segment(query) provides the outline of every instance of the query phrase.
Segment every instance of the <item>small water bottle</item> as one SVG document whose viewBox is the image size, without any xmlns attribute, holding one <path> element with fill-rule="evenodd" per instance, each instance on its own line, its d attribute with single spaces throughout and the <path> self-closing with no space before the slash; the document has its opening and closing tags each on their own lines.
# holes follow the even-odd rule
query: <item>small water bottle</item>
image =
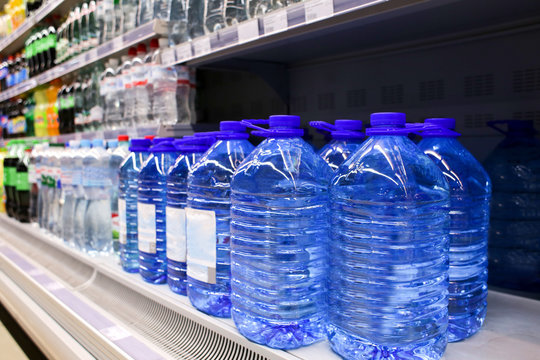
<svg viewBox="0 0 540 360">
<path fill-rule="evenodd" d="M 327 313 L 327 287 L 326 282 L 328 267 L 327 250 L 329 234 L 329 199 L 328 188 L 332 174 L 331 169 L 302 138 L 303 134 L 298 116 L 276 115 L 261 123 L 269 123 L 270 129 L 260 129 L 251 134 L 267 137 L 237 169 L 232 181 L 231 236 L 232 316 L 240 333 L 252 341 L 278 349 L 292 349 L 311 344 L 324 338 Z"/>
<path fill-rule="evenodd" d="M 371 115 L 371 127 L 366 130 L 367 140 L 336 172 L 330 185 L 332 227 L 330 249 L 328 338 L 333 350 L 346 359 L 402 359 L 407 358 L 440 359 L 446 347 L 448 318 L 448 292 L 449 194 L 448 185 L 440 169 L 406 136 L 414 130 L 405 128 L 405 113 L 376 113 Z"/>
<path fill-rule="evenodd" d="M 491 195 L 491 180 L 481 165 L 457 139 L 460 134 L 455 132 L 455 119 L 434 118 L 425 120 L 424 124 L 441 127 L 438 129 L 425 130 L 421 133 L 423 140 L 417 145 L 441 169 L 450 187 L 450 221 L 449 286 L 449 312 L 448 341 L 452 342 L 461 340 L 471 336 L 479 330 L 485 319 L 487 307 L 487 252 L 489 221 L 489 206 Z"/>
<path fill-rule="evenodd" d="M 72 183 L 74 190 L 75 211 L 73 229 L 73 243 L 76 248 L 84 252 L 85 244 L 85 217 L 88 201 L 85 194 L 85 190 L 83 184 L 83 159 L 90 150 L 91 146 L 91 141 L 84 139 L 80 141 L 80 148 L 76 153 L 74 157 L 74 165 Z"/>
<path fill-rule="evenodd" d="M 112 183 L 111 192 L 111 206 L 112 228 L 113 250 L 116 255 L 120 254 L 119 244 L 120 222 L 118 205 L 119 199 L 119 183 L 120 167 L 124 160 L 129 154 L 129 135 L 119 135 L 117 139 L 109 141 L 109 147 L 108 151 L 110 154 L 109 170 Z M 115 142 L 116 146 L 110 147 L 111 142 Z"/>
<path fill-rule="evenodd" d="M 110 156 L 104 148 L 105 145 L 103 139 L 94 139 L 92 142 L 92 149 L 86 153 L 83 159 L 83 175 L 82 180 L 87 204 L 84 219 L 84 246 L 83 251 L 91 255 L 108 254 L 112 249 L 112 240 L 111 209 L 110 202 L 112 182 L 109 169 Z"/>
<path fill-rule="evenodd" d="M 215 138 L 210 136 L 203 136 L 193 137 L 193 136 L 174 141 L 175 148 L 181 153 L 169 170 L 167 176 L 167 192 L 166 225 L 167 263 L 167 281 L 170 289 L 177 294 L 187 295 L 186 256 L 186 230 L 185 209 L 187 201 L 187 180 L 189 173 L 195 164 L 211 146 L 215 142 Z"/>
<path fill-rule="evenodd" d="M 120 260 L 123 270 L 130 273 L 134 273 L 139 271 L 138 232 L 138 216 L 137 212 L 138 196 L 138 176 L 143 164 L 149 156 L 149 148 L 151 145 L 151 140 L 147 139 L 132 139 L 129 148 L 130 153 L 124 160 L 120 166 L 119 177 L 118 211 L 119 217 L 119 236 Z"/>
<path fill-rule="evenodd" d="M 328 164 L 334 171 L 361 146 L 365 134 L 361 133 L 363 125 L 361 120 L 349 120 L 341 119 L 335 121 L 335 125 L 320 121 L 316 121 L 310 122 L 310 126 L 320 130 L 329 131 L 333 139 L 317 152 Z"/>
<path fill-rule="evenodd" d="M 66 151 L 66 155 L 61 164 L 61 181 L 63 190 L 62 195 L 63 208 L 61 220 L 62 224 L 61 228 L 62 232 L 61 236 L 67 245 L 74 247 L 74 225 L 75 203 L 75 193 L 73 183 L 73 173 L 76 171 L 75 166 L 76 166 L 75 157 L 79 148 L 79 141 L 75 140 L 69 141 L 69 146 Z"/>
<path fill-rule="evenodd" d="M 178 156 L 178 152 L 173 144 L 173 138 L 154 138 L 153 145 L 149 150 L 150 155 L 144 164 L 138 175 L 138 201 L 137 208 L 139 263 L 139 271 L 144 281 L 156 284 L 165 283 L 167 279 L 166 236 L 165 212 L 166 208 L 166 180 L 167 172 Z"/>
<path fill-rule="evenodd" d="M 220 133 L 216 136 L 218 140 L 193 167 L 188 177 L 188 194 L 186 216 L 188 296 L 193 306 L 201 311 L 214 316 L 223 317 L 230 317 L 230 199 L 230 184 L 233 174 L 254 147 L 248 140 L 249 135 L 246 131 L 246 126 L 236 121 L 221 121 L 220 126 Z"/>
</svg>

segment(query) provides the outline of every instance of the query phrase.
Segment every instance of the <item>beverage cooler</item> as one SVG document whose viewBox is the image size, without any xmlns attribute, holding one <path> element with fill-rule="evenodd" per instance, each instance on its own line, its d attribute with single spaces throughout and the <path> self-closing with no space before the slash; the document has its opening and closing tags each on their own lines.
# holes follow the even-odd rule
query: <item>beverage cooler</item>
<svg viewBox="0 0 540 360">
<path fill-rule="evenodd" d="M 535 360 L 540 358 L 540 55 L 540 2 L 532 0 L 255 0 L 95 0 L 4 1 L 0 19 L 0 181 L 0 303 L 47 359 L 134 359 L 253 360 L 296 359 Z"/>
</svg>

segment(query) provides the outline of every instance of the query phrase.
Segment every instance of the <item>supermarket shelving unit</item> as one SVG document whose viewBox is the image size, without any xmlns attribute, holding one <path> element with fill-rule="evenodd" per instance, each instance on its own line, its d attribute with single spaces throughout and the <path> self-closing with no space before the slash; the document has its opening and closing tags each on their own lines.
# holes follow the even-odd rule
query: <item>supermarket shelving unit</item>
<svg viewBox="0 0 540 360">
<path fill-rule="evenodd" d="M 46 354 L 62 354 L 66 358 L 82 358 L 89 354 L 98 358 L 115 359 L 129 358 L 146 360 L 166 358 L 187 359 L 261 360 L 266 359 L 338 360 L 326 341 L 288 352 L 271 349 L 248 341 L 238 333 L 231 319 L 220 319 L 203 314 L 191 306 L 187 298 L 173 293 L 166 286 L 145 283 L 139 275 L 124 273 L 114 257 L 101 257 L 91 258 L 67 246 L 60 240 L 32 225 L 19 223 L 3 214 L 0 218 L 1 231 L 0 236 L 0 299 L 17 319 L 25 323 L 30 335 Z M 540 352 L 540 302 L 490 290 L 488 298 L 489 305 L 486 324 L 478 334 L 465 341 L 448 345 L 444 360 L 506 360 L 510 359 L 535 360 Z M 51 330 L 46 323 L 55 324 L 65 330 L 53 330 L 55 336 L 51 336 Z M 81 345 L 74 347 L 73 340 Z M 77 356 L 66 357 L 71 352 Z"/>
<path fill-rule="evenodd" d="M 222 103 L 249 115 L 237 98 L 242 97 L 252 110 L 258 107 L 260 97 L 270 88 L 277 100 L 276 110 L 298 113 L 306 120 L 326 120 L 344 116 L 360 116 L 376 110 L 401 110 L 408 104 L 415 120 L 434 109 L 455 115 L 469 145 L 476 146 L 479 154 L 485 154 L 498 138 L 486 138 L 485 121 L 501 114 L 519 114 L 518 110 L 539 121 L 538 103 L 540 91 L 540 56 L 537 44 L 540 32 L 540 0 L 329 0 L 308 0 L 286 8 L 171 48 L 165 55 L 168 64 L 182 63 L 209 71 L 203 91 L 208 108 L 216 109 L 207 124 L 196 124 L 202 131 L 216 126 L 216 119 L 237 118 L 223 109 Z M 0 215 L 0 300 L 47 355 L 53 358 L 216 359 L 285 359 L 330 360 L 338 358 L 325 342 L 288 352 L 273 350 L 250 342 L 237 333 L 232 320 L 214 318 L 196 311 L 186 298 L 173 294 L 167 287 L 144 283 L 137 274 L 125 274 L 113 258 L 89 258 L 33 226 Z M 490 290 L 487 322 L 479 334 L 466 341 L 448 346 L 445 360 L 506 359 L 534 360 L 540 353 L 540 302 Z M 22 94 L 36 87 L 124 51 L 130 46 L 166 32 L 166 24 L 155 20 L 100 46 L 0 94 L 0 101 Z M 75 4 L 69 0 L 52 0 L 9 37 L 0 42 L 0 54 L 4 55 L 21 47 L 31 27 L 53 11 Z M 134 137 L 154 133 L 156 128 L 146 128 L 64 135 L 53 139 L 59 141 L 100 136 L 109 138 L 125 132 Z M 258 76 L 224 84 L 220 71 L 245 71 Z M 193 131 L 191 125 L 159 128 L 159 135 L 183 135 Z M 512 53 L 519 48 L 518 39 L 528 48 L 521 54 Z M 424 85 L 424 98 L 415 96 Z M 405 92 L 404 88 L 415 88 L 414 94 Z M 448 79 L 443 79 L 440 73 L 448 73 Z M 462 66 L 470 58 L 477 59 Z"/>
</svg>

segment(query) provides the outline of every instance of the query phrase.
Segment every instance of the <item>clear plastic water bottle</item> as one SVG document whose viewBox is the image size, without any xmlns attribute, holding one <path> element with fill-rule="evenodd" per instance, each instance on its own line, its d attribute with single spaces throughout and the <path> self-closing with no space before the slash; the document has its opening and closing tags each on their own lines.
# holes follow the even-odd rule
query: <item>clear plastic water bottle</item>
<svg viewBox="0 0 540 360">
<path fill-rule="evenodd" d="M 129 127 L 134 125 L 135 111 L 135 101 L 136 101 L 131 69 L 132 61 L 137 55 L 137 51 L 135 47 L 131 47 L 128 51 L 128 56 L 122 56 L 121 74 L 120 78 L 117 77 L 117 87 L 120 83 L 122 84 L 123 98 L 123 105 L 121 109 L 123 112 L 117 127 Z"/>
<path fill-rule="evenodd" d="M 38 154 L 36 161 L 36 174 L 39 179 L 38 206 L 37 205 L 38 219 L 38 223 L 41 228 L 45 228 L 45 224 L 48 222 L 47 217 L 46 200 L 48 196 L 48 157 L 50 152 L 48 143 L 44 143 L 41 150 Z"/>
<path fill-rule="evenodd" d="M 175 68 L 170 66 L 154 66 L 152 70 L 152 108 L 153 121 L 161 125 L 169 125 L 176 124 L 178 119 L 177 106 L 177 74 Z"/>
<path fill-rule="evenodd" d="M 480 164 L 472 155 L 457 139 L 460 134 L 455 132 L 455 119 L 435 118 L 425 120 L 426 125 L 438 126 L 442 128 L 422 131 L 423 140 L 418 144 L 419 149 L 429 156 L 444 174 L 450 188 L 450 209 L 449 296 L 449 312 L 448 341 L 452 342 L 461 340 L 473 335 L 479 330 L 485 319 L 487 307 L 487 252 L 489 221 L 489 206 L 491 194 L 491 182 L 489 176 Z"/>
<path fill-rule="evenodd" d="M 150 21 L 154 18 L 154 1 L 156 0 L 141 0 L 139 1 L 138 12 L 138 25 L 142 25 Z"/>
<path fill-rule="evenodd" d="M 130 273 L 134 273 L 139 271 L 138 232 L 138 218 L 137 214 L 138 194 L 138 175 L 144 163 L 149 155 L 149 148 L 151 145 L 151 140 L 147 139 L 132 139 L 129 149 L 130 153 L 120 165 L 119 182 L 118 209 L 120 226 L 119 237 L 120 255 L 120 259 L 123 270 Z"/>
<path fill-rule="evenodd" d="M 176 65 L 175 68 L 177 75 L 176 95 L 177 117 L 177 124 L 189 124 L 191 119 L 190 108 L 190 94 L 191 90 L 189 68 L 186 66 L 180 65 Z"/>
<path fill-rule="evenodd" d="M 104 254 L 109 253 L 112 248 L 112 243 L 111 206 L 110 202 L 112 181 L 111 181 L 109 168 L 110 156 L 104 148 L 104 140 L 95 138 L 92 142 L 92 149 L 86 153 L 83 159 L 83 175 L 82 180 L 87 203 L 84 219 L 84 246 L 83 251 L 91 255 Z"/>
<path fill-rule="evenodd" d="M 253 135 L 267 137 L 238 168 L 232 180 L 231 236 L 232 316 L 240 333 L 252 341 L 275 348 L 291 349 L 311 344 L 324 338 L 327 313 L 326 297 L 327 293 L 326 277 L 328 269 L 327 249 L 329 237 L 329 199 L 328 188 L 333 171 L 302 138 L 303 132 L 299 116 L 275 115 L 266 120 L 271 128 L 252 132 Z"/>
<path fill-rule="evenodd" d="M 204 26 L 205 20 L 204 16 L 205 12 L 205 0 L 187 0 L 189 5 L 188 6 L 188 35 L 190 39 L 194 39 L 201 36 L 205 35 L 205 28 Z"/>
<path fill-rule="evenodd" d="M 125 32 L 124 27 L 123 29 L 124 19 L 123 20 L 124 15 L 123 11 L 122 2 L 119 0 L 114 0 L 113 2 L 114 16 L 114 35 L 115 37 L 120 36 Z"/>
<path fill-rule="evenodd" d="M 490 121 L 488 125 L 506 136 L 485 161 L 484 166 L 491 178 L 493 186 L 489 242 L 489 284 L 522 291 L 540 293 L 540 141 L 535 137 L 536 133 L 532 121 L 518 120 Z"/>
<path fill-rule="evenodd" d="M 73 156 L 72 183 L 74 194 L 75 209 L 74 213 L 73 236 L 73 245 L 80 250 L 84 251 L 85 247 L 85 216 L 88 202 L 83 184 L 83 159 L 90 150 L 91 146 L 91 141 L 84 139 L 80 141 L 80 147 Z"/>
<path fill-rule="evenodd" d="M 169 22 L 169 32 L 168 40 L 171 46 L 179 44 L 189 40 L 188 27 L 188 0 L 171 0 L 170 5 L 170 13 L 168 18 Z"/>
<path fill-rule="evenodd" d="M 62 237 L 65 243 L 72 247 L 75 247 L 74 240 L 74 218 L 76 201 L 74 188 L 73 184 L 73 180 L 76 163 L 74 158 L 79 148 L 79 141 L 75 140 L 71 140 L 66 151 L 66 155 L 63 160 L 61 166 L 62 197 L 61 200 L 63 204 L 62 219 Z"/>
<path fill-rule="evenodd" d="M 376 113 L 371 115 L 371 127 L 366 130 L 367 140 L 336 172 L 330 187 L 332 227 L 330 249 L 328 338 L 333 350 L 346 359 L 402 359 L 407 358 L 440 359 L 446 347 L 448 316 L 448 290 L 449 196 L 448 185 L 441 171 L 407 136 L 412 130 L 405 128 L 405 113 Z"/>
<path fill-rule="evenodd" d="M 100 94 L 101 102 L 105 108 L 103 109 L 104 115 L 104 127 L 108 129 L 112 128 L 112 123 L 116 123 L 118 121 L 117 116 L 117 108 L 119 105 L 118 92 L 116 86 L 116 70 L 118 66 L 118 59 L 109 59 L 109 60 L 104 71 L 100 77 Z"/>
<path fill-rule="evenodd" d="M 104 23 L 103 30 L 103 37 L 102 42 L 108 41 L 114 38 L 115 34 L 115 21 L 114 0 L 103 0 L 101 4 L 103 8 L 103 19 Z"/>
<path fill-rule="evenodd" d="M 146 50 L 146 46 L 143 44 L 139 44 L 137 48 L 137 56 L 132 60 L 131 67 L 131 74 L 132 88 L 134 99 L 134 104 L 133 123 L 136 125 L 144 125 L 148 124 L 151 117 L 151 107 L 149 91 L 147 87 L 151 73 L 150 69 L 146 66 L 145 61 L 148 57 Z"/>
<path fill-rule="evenodd" d="M 172 291 L 178 294 L 187 295 L 186 256 L 186 230 L 185 209 L 187 202 L 187 181 L 188 175 L 194 165 L 203 155 L 216 140 L 212 137 L 201 137 L 186 137 L 180 140 L 175 141 L 174 144 L 180 154 L 173 165 L 170 168 L 167 175 L 167 192 L 166 225 L 167 263 L 167 283 Z"/>
<path fill-rule="evenodd" d="M 166 283 L 167 278 L 166 235 L 166 176 L 168 170 L 178 156 L 178 152 L 172 142 L 174 138 L 155 138 L 150 149 L 150 155 L 144 164 L 138 175 L 138 202 L 137 206 L 138 228 L 139 271 L 144 281 L 156 284 Z"/>
<path fill-rule="evenodd" d="M 225 2 L 226 9 L 225 10 L 225 22 L 227 26 L 235 25 L 239 23 L 248 19 L 248 8 L 249 0 L 229 0 Z"/>
<path fill-rule="evenodd" d="M 57 144 L 52 144 L 54 150 L 51 154 L 49 161 L 50 180 L 49 185 L 50 185 L 48 201 L 49 215 L 47 229 L 53 234 L 59 237 L 62 235 L 61 222 L 61 213 L 62 209 L 61 196 L 62 191 L 61 172 L 62 157 L 64 153 L 64 144 L 59 143 Z"/>
<path fill-rule="evenodd" d="M 204 25 L 206 32 L 210 33 L 215 32 L 222 29 L 226 26 L 225 18 L 226 8 L 225 0 L 204 0 Z"/>
<path fill-rule="evenodd" d="M 109 147 L 110 159 L 109 167 L 111 182 L 112 180 L 111 193 L 111 210 L 113 250 L 115 254 L 120 255 L 119 243 L 120 223 L 118 203 L 119 199 L 119 177 L 120 167 L 125 158 L 129 155 L 129 135 L 119 135 L 114 148 Z"/>
<path fill-rule="evenodd" d="M 133 29 L 137 26 L 137 13 L 138 1 L 134 0 L 122 0 L 123 20 L 123 29 L 125 33 Z"/>
<path fill-rule="evenodd" d="M 358 120 L 347 120 L 341 119 L 335 121 L 335 125 L 320 121 L 310 122 L 310 126 L 320 130 L 329 131 L 333 139 L 325 145 L 318 153 L 328 164 L 334 171 L 361 146 L 364 136 L 362 132 L 362 121 Z"/>
<path fill-rule="evenodd" d="M 246 126 L 236 121 L 221 121 L 220 126 L 220 132 L 217 136 L 217 141 L 194 166 L 188 177 L 188 194 L 186 214 L 188 296 L 194 307 L 205 313 L 220 317 L 230 317 L 231 302 L 230 297 L 230 193 L 230 184 L 233 174 L 243 161 L 252 151 L 255 147 L 248 141 L 249 135 L 246 131 Z"/>
</svg>

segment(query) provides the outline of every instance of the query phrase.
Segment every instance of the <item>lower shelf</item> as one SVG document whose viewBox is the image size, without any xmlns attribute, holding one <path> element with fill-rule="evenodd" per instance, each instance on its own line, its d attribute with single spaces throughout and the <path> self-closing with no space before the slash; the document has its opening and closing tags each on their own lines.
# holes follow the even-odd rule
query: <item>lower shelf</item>
<svg viewBox="0 0 540 360">
<path fill-rule="evenodd" d="M 30 322 L 24 329 L 33 337 L 53 337 L 58 344 L 66 344 L 70 341 L 78 343 L 82 355 L 68 358 L 84 358 L 88 355 L 105 359 L 158 359 L 165 358 L 188 359 L 220 359 L 235 360 L 293 359 L 326 360 L 339 359 L 326 342 L 287 352 L 272 349 L 252 343 L 239 334 L 231 320 L 208 316 L 194 309 L 187 298 L 172 293 L 166 285 L 153 285 L 143 282 L 138 274 L 128 274 L 122 271 L 114 257 L 90 258 L 64 245 L 62 241 L 49 235 L 32 225 L 21 224 L 3 215 L 0 218 L 0 281 L 2 302 L 9 300 L 8 311 L 26 315 L 20 318 L 42 317 L 46 312 L 56 323 L 56 327 Z M 465 341 L 448 345 L 444 360 L 511 359 L 529 360 L 537 359 L 540 352 L 540 302 L 490 290 L 488 298 L 488 316 L 482 331 Z M 25 301 L 12 301 L 25 294 Z M 40 340 L 38 344 L 52 342 Z"/>
</svg>

